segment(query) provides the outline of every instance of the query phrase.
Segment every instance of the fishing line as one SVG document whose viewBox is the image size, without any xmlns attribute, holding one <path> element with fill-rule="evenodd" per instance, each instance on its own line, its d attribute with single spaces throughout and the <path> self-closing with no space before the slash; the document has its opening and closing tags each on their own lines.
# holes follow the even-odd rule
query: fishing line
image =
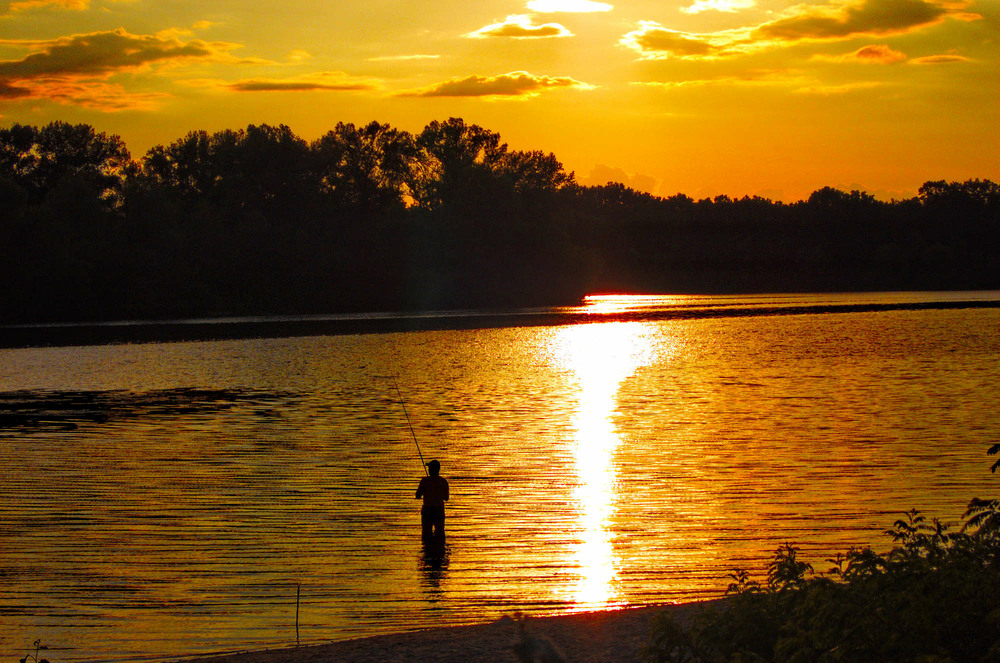
<svg viewBox="0 0 1000 663">
<path fill-rule="evenodd" d="M 415 444 L 423 467 L 427 476 L 429 476 L 429 471 L 424 461 L 420 447 L 405 406 L 405 403 L 398 386 L 395 376 L 391 376 L 393 384 L 399 398 L 399 401 L 403 410 L 412 437 Z"/>
</svg>

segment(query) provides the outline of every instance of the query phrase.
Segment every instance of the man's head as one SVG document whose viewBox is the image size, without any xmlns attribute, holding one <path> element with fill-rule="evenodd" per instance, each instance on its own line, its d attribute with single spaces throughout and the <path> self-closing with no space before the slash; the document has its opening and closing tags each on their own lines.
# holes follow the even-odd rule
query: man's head
<svg viewBox="0 0 1000 663">
<path fill-rule="evenodd" d="M 426 464 L 428 469 L 429 474 L 432 476 L 438 476 L 440 472 L 440 463 L 436 460 L 432 460 Z"/>
</svg>

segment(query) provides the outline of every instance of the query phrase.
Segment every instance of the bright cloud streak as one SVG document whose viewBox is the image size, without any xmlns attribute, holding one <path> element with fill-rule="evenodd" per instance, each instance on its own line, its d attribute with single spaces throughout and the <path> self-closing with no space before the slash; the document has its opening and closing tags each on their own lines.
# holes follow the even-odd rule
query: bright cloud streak
<svg viewBox="0 0 1000 663">
<path fill-rule="evenodd" d="M 751 8 L 755 6 L 755 0 L 697 0 L 694 4 L 688 7 L 682 8 L 681 11 L 688 14 L 695 14 L 707 11 L 714 11 L 732 13 L 742 10 Z"/>
<path fill-rule="evenodd" d="M 959 55 L 949 54 L 944 54 L 940 55 L 934 55 L 915 58 L 910 62 L 913 64 L 921 65 L 942 64 L 950 64 L 970 61 L 970 58 Z"/>
<path fill-rule="evenodd" d="M 608 4 L 591 0 L 530 0 L 527 4 L 528 8 L 534 11 L 542 13 L 555 13 L 559 12 L 572 13 L 580 13 L 603 12 L 609 11 L 613 9 L 613 5 Z"/>
<path fill-rule="evenodd" d="M 531 15 L 510 15 L 504 22 L 486 26 L 466 36 L 473 38 L 504 37 L 522 39 L 560 37 L 566 37 L 573 36 L 571 32 L 561 25 L 554 23 L 539 25 L 533 25 Z"/>
<path fill-rule="evenodd" d="M 746 32 L 734 32 L 707 34 L 694 34 L 668 29 L 657 23 L 649 21 L 642 21 L 638 29 L 624 35 L 620 41 L 622 45 L 637 52 L 645 59 L 687 58 L 704 59 L 714 59 L 737 54 L 746 40 Z"/>
</svg>

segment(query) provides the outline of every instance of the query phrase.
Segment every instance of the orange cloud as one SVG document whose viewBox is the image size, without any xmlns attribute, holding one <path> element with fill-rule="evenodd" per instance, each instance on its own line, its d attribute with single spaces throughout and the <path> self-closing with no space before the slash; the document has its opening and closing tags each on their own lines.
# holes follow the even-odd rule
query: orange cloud
<svg viewBox="0 0 1000 663">
<path fill-rule="evenodd" d="M 0 78 L 0 99 L 15 99 L 31 97 L 32 93 L 30 89 L 12 82 L 6 81 Z"/>
<path fill-rule="evenodd" d="M 875 64 L 894 64 L 908 60 L 907 54 L 893 49 L 887 45 L 869 45 L 850 53 L 836 56 L 828 56 L 816 55 L 813 59 L 833 62 Z"/>
<path fill-rule="evenodd" d="M 43 99 L 66 105 L 79 106 L 107 112 L 114 112 L 128 110 L 151 110 L 167 95 L 160 93 L 129 93 L 122 86 L 102 81 L 86 80 L 41 79 L 32 81 L 30 85 L 13 84 L 0 80 L 0 100 Z"/>
<path fill-rule="evenodd" d="M 559 77 L 537 76 L 521 71 L 493 77 L 473 76 L 444 82 L 419 90 L 402 93 L 402 96 L 435 97 L 494 97 L 521 98 L 534 96 L 544 91 L 559 88 L 591 89 L 595 87 L 568 77 Z"/>
<path fill-rule="evenodd" d="M 65 105 L 80 106 L 106 112 L 115 112 L 129 110 L 150 110 L 155 108 L 160 101 L 168 95 L 161 93 L 138 93 L 126 91 L 121 85 L 100 81 L 80 81 L 46 80 L 33 83 L 31 90 L 31 97 L 47 99 Z"/>
<path fill-rule="evenodd" d="M 573 34 L 564 27 L 556 23 L 550 23 L 536 26 L 532 24 L 532 17 L 528 15 L 511 15 L 503 22 L 486 26 L 466 35 L 471 38 L 503 37 L 523 39 L 532 38 L 568 37 Z"/>
<path fill-rule="evenodd" d="M 365 91 L 378 89 L 379 85 L 375 81 L 360 79 L 354 79 L 342 72 L 322 72 L 291 79 L 253 79 L 222 84 L 224 88 L 239 92 L 307 91 Z"/>
</svg>

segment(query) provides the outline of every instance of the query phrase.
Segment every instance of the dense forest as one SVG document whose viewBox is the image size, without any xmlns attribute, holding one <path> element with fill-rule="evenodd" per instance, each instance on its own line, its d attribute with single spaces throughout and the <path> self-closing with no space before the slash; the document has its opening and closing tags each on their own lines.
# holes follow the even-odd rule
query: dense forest
<svg viewBox="0 0 1000 663">
<path fill-rule="evenodd" d="M 454 118 L 429 124 L 417 135 L 375 122 L 362 126 L 342 123 L 310 144 L 285 127 L 263 125 L 212 133 L 196 131 L 134 160 L 120 137 L 57 121 L 41 128 L 15 124 L 0 132 L 0 324 L 255 314 L 293 314 L 571 304 L 590 291 L 630 291 L 673 293 L 1000 289 L 1000 186 L 990 181 L 926 182 L 916 198 L 882 203 L 866 193 L 823 188 L 793 205 L 756 197 L 695 200 L 683 194 L 659 198 L 618 184 L 580 186 L 552 153 L 510 150 L 497 133 Z"/>
</svg>

